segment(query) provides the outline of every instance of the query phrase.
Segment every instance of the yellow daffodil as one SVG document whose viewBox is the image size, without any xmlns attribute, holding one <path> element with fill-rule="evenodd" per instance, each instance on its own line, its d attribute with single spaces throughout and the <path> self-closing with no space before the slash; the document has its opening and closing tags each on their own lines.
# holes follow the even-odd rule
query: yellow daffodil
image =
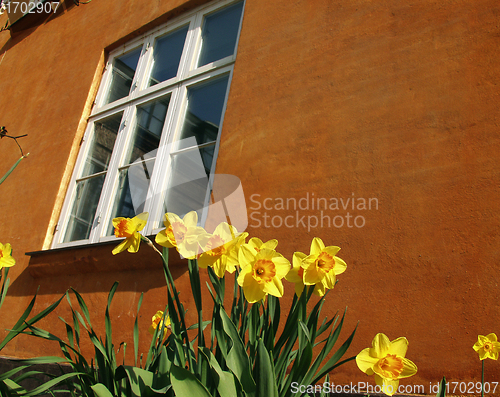
<svg viewBox="0 0 500 397">
<path fill-rule="evenodd" d="M 307 255 L 301 252 L 295 252 L 293 256 L 292 262 L 293 266 L 285 277 L 286 280 L 295 284 L 295 292 L 297 296 L 300 296 L 303 290 L 305 285 L 303 279 L 304 268 L 302 266 L 302 261 Z M 313 291 L 316 295 L 320 296 L 324 296 L 326 289 L 324 285 L 320 282 L 316 283 Z"/>
<path fill-rule="evenodd" d="M 320 238 L 315 237 L 311 243 L 310 254 L 302 260 L 301 266 L 304 268 L 303 280 L 305 285 L 315 285 L 319 283 L 323 284 L 324 288 L 333 289 L 336 282 L 336 275 L 343 273 L 346 269 L 347 265 L 344 261 L 336 256 L 336 255 L 340 248 L 335 246 L 330 246 L 326 247 Z"/>
<path fill-rule="evenodd" d="M 175 247 L 184 258 L 193 259 L 202 251 L 201 247 L 205 245 L 210 236 L 202 227 L 197 226 L 198 216 L 195 211 L 191 211 L 182 219 L 177 215 L 173 213 L 169 213 L 165 214 L 164 224 L 166 228 L 157 234 L 155 241 L 160 245 L 169 248 Z"/>
<path fill-rule="evenodd" d="M 231 259 L 233 251 L 236 252 L 249 234 L 247 233 L 238 234 L 237 230 L 232 226 L 225 222 L 223 222 L 217 226 L 213 234 L 209 237 L 207 242 L 203 248 L 203 252 L 198 259 L 198 264 L 200 268 L 206 268 L 211 265 L 218 278 L 224 277 L 226 271 L 233 273 L 236 268 L 237 262 Z"/>
<path fill-rule="evenodd" d="M 283 296 L 283 285 L 281 279 L 286 276 L 290 268 L 290 262 L 280 254 L 273 250 L 268 248 L 261 248 L 258 252 L 251 244 L 245 244 L 241 246 L 238 254 L 241 270 L 237 280 L 239 285 L 243 288 L 244 294 L 249 303 L 253 303 L 263 299 L 268 294 L 279 297 Z"/>
<path fill-rule="evenodd" d="M 381 387 L 382 392 L 390 396 L 397 392 L 399 384 L 399 379 L 406 378 L 416 374 L 417 370 L 416 365 L 405 357 L 408 346 L 407 338 L 401 337 L 390 342 L 386 334 L 378 333 L 373 340 L 371 348 L 367 348 L 361 351 L 356 357 L 356 362 L 359 368 L 368 375 L 374 375 L 376 384 Z"/>
<path fill-rule="evenodd" d="M 113 255 L 122 252 L 127 249 L 129 252 L 134 253 L 138 252 L 141 240 L 141 236 L 138 232 L 144 228 L 147 222 L 148 217 L 148 213 L 144 212 L 131 219 L 122 217 L 114 218 L 112 222 L 115 229 L 115 236 L 119 238 L 124 237 L 126 238 L 117 246 L 112 251 Z"/>
<path fill-rule="evenodd" d="M 171 321 L 168 315 L 165 318 L 165 325 L 163 325 L 163 321 L 162 320 L 164 313 L 164 312 L 159 310 L 156 313 L 152 318 L 152 323 L 148 330 L 148 331 L 151 335 L 155 335 L 155 331 L 159 325 L 161 330 L 162 325 L 164 328 L 163 333 L 164 331 L 163 340 L 165 340 L 167 336 L 167 330 L 170 330 Z"/>
<path fill-rule="evenodd" d="M 12 246 L 8 243 L 4 245 L 0 243 L 0 269 L 1 269 L 5 267 L 10 267 L 14 266 L 16 262 L 15 261 L 13 257 L 11 256 L 12 250 Z"/>
<path fill-rule="evenodd" d="M 478 334 L 478 341 L 473 345 L 473 349 L 478 352 L 480 360 L 485 360 L 483 359 L 489 358 L 494 360 L 498 360 L 500 349 L 500 342 L 498 342 L 497 337 L 495 333 L 491 333 L 485 336 Z"/>
</svg>

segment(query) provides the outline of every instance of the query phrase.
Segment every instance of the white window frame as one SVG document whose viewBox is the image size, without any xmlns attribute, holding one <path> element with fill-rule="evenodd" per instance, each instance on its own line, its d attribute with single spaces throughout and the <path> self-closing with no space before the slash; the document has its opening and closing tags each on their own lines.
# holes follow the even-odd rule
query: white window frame
<svg viewBox="0 0 500 397">
<path fill-rule="evenodd" d="M 216 141 L 208 186 L 212 186 L 226 105 L 234 67 L 245 6 L 244 0 L 234 51 L 232 55 L 200 67 L 196 67 L 201 48 L 201 36 L 204 17 L 214 12 L 241 1 L 239 0 L 223 0 L 208 3 L 137 38 L 110 53 L 83 139 L 52 242 L 52 248 L 59 248 L 104 242 L 117 239 L 113 235 L 105 236 L 116 192 L 121 161 L 123 157 L 134 126 L 137 106 L 159 99 L 170 94 L 170 100 L 155 161 L 149 189 L 155 191 L 161 191 L 165 189 L 170 178 L 172 148 L 181 131 L 187 106 L 187 92 L 189 87 L 220 76 L 228 76 L 228 82 Z M 93 222 L 93 226 L 88 239 L 68 242 L 63 242 L 69 222 L 78 180 L 83 170 L 92 139 L 94 122 L 122 112 L 123 114 L 97 207 Z M 189 26 L 178 70 L 177 76 L 147 88 L 152 67 L 153 53 L 153 44 L 157 38 L 189 24 Z M 141 53 L 129 95 L 111 103 L 104 104 L 111 82 L 114 59 L 142 46 Z M 142 233 L 146 235 L 155 234 L 162 229 L 163 196 L 156 195 L 152 198 L 148 196 L 144 208 L 144 212 L 149 212 L 149 220 Z M 209 201 L 210 191 L 206 191 L 205 208 Z M 204 211 L 202 218 L 207 217 Z"/>
</svg>

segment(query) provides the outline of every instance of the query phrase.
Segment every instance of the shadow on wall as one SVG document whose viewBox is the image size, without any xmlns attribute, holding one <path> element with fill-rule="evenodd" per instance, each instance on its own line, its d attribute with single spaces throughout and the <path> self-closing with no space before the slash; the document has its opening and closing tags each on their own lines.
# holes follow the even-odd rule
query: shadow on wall
<svg viewBox="0 0 500 397">
<path fill-rule="evenodd" d="M 79 293 L 101 292 L 108 293 L 111 286 L 117 280 L 120 284 L 120 291 L 146 292 L 151 289 L 165 287 L 165 279 L 160 256 L 145 244 L 141 244 L 139 252 L 134 254 L 126 252 L 113 256 L 111 252 L 116 243 L 114 242 L 93 245 L 80 248 L 60 249 L 26 253 L 30 258 L 28 266 L 9 287 L 9 295 L 16 296 L 26 296 L 27 286 L 31 286 L 36 289 L 40 285 L 38 295 L 57 294 L 62 294 L 69 288 L 75 288 Z M 169 266 L 175 281 L 187 271 L 187 264 L 173 248 L 169 252 L 170 259 Z"/>
</svg>

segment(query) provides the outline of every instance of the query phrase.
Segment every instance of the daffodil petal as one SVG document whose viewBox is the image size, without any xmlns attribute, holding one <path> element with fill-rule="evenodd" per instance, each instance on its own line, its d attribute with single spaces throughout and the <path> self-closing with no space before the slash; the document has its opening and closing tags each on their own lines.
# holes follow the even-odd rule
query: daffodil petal
<svg viewBox="0 0 500 397">
<path fill-rule="evenodd" d="M 211 255 L 205 252 L 206 253 L 202 253 L 198 259 L 198 266 L 201 268 L 206 268 L 213 265 L 217 260 L 218 258 L 217 256 Z"/>
<path fill-rule="evenodd" d="M 112 254 L 115 255 L 122 252 L 128 248 L 130 244 L 130 241 L 127 239 L 125 239 L 112 250 Z"/>
<path fill-rule="evenodd" d="M 286 276 L 290 269 L 290 263 L 286 258 L 282 257 L 274 257 L 273 256 L 272 261 L 274 263 L 276 272 L 276 276 L 280 279 Z"/>
<path fill-rule="evenodd" d="M 399 380 L 396 379 L 396 380 L 384 378 L 376 374 L 375 374 L 374 378 L 377 385 L 381 387 L 383 393 L 387 395 L 391 396 L 397 392 L 399 384 Z"/>
<path fill-rule="evenodd" d="M 133 226 L 136 231 L 141 231 L 147 223 L 148 217 L 149 216 L 148 212 L 144 212 L 142 213 L 137 215 L 133 218 L 131 220 Z"/>
<path fill-rule="evenodd" d="M 356 363 L 358 367 L 361 371 L 366 373 L 368 375 L 372 375 L 374 374 L 373 367 L 378 363 L 379 359 L 380 358 L 374 357 L 373 358 L 370 354 L 370 348 L 366 348 L 360 352 L 356 357 Z"/>
<path fill-rule="evenodd" d="M 325 274 L 325 275 L 321 281 L 321 282 L 325 287 L 329 289 L 333 289 L 335 285 L 336 281 L 336 276 L 334 272 L 330 271 L 329 273 Z"/>
<path fill-rule="evenodd" d="M 196 211 L 191 211 L 184 216 L 183 221 L 183 222 L 188 228 L 196 226 L 198 221 L 198 215 Z"/>
<path fill-rule="evenodd" d="M 486 336 L 486 337 L 489 341 L 494 342 L 498 341 L 497 340 L 497 337 L 495 333 L 491 333 Z"/>
<path fill-rule="evenodd" d="M 141 238 L 139 234 L 140 233 L 134 233 L 134 235 L 130 238 L 126 240 L 129 240 L 130 244 L 128 247 L 128 252 L 135 253 L 137 253 L 139 249 L 140 245 Z"/>
<path fill-rule="evenodd" d="M 164 247 L 171 248 L 175 246 L 170 242 L 170 241 L 167 236 L 165 230 L 162 230 L 157 234 L 155 238 L 155 242 Z"/>
<path fill-rule="evenodd" d="M 324 243 L 323 242 L 320 238 L 314 237 L 311 243 L 310 252 L 311 255 L 319 255 L 319 254 L 325 247 Z"/>
<path fill-rule="evenodd" d="M 317 283 L 314 288 L 313 293 L 321 297 L 324 296 L 325 292 L 326 292 L 326 288 L 323 283 Z"/>
<path fill-rule="evenodd" d="M 263 299 L 266 295 L 266 294 L 261 287 L 253 278 L 250 274 L 247 278 L 252 278 L 252 280 L 247 283 L 246 286 L 244 285 L 243 289 L 245 297 L 248 301 L 250 303 L 254 303 Z"/>
<path fill-rule="evenodd" d="M 267 248 L 265 249 L 275 250 L 278 244 L 278 240 L 274 239 L 273 239 L 266 242 L 261 245 L 261 248 Z"/>
<path fill-rule="evenodd" d="M 248 244 L 254 248 L 256 248 L 260 249 L 261 247 L 264 243 L 260 239 L 256 237 L 252 237 L 249 241 Z"/>
<path fill-rule="evenodd" d="M 337 275 L 341 274 L 345 272 L 347 268 L 347 264 L 342 259 L 335 256 L 334 259 L 335 263 L 333 271 Z"/>
<path fill-rule="evenodd" d="M 0 259 L 0 269 L 3 267 L 11 267 L 15 265 L 16 263 L 14 258 L 9 254 L 9 256 L 5 256 Z"/>
<path fill-rule="evenodd" d="M 240 249 L 238 255 L 239 262 L 241 267 L 247 266 L 255 261 L 255 255 L 256 251 L 248 245 L 243 245 Z"/>
<path fill-rule="evenodd" d="M 389 339 L 386 335 L 382 333 L 378 333 L 373 340 L 372 345 L 373 347 L 371 348 L 370 355 L 374 357 L 381 358 L 382 358 L 386 356 L 388 352 L 390 347 L 390 343 Z"/>
<path fill-rule="evenodd" d="M 243 287 L 247 276 L 250 275 L 251 278 L 252 276 L 251 274 L 253 270 L 251 266 L 247 266 L 242 268 L 239 275 L 238 276 L 237 281 L 240 286 Z"/>
<path fill-rule="evenodd" d="M 406 378 L 415 375 L 417 372 L 417 366 L 410 360 L 406 358 L 403 358 L 403 369 L 401 373 L 398 377 L 399 378 Z"/>
<path fill-rule="evenodd" d="M 333 257 L 334 256 L 340 251 L 340 247 L 336 246 L 327 246 L 329 247 L 324 247 L 322 251 L 327 253 L 328 254 Z"/>
<path fill-rule="evenodd" d="M 318 282 L 322 282 L 322 277 L 320 277 L 319 273 L 316 268 L 317 267 L 313 265 L 308 268 L 304 270 L 303 277 L 304 284 L 309 285 L 314 285 Z"/>
<path fill-rule="evenodd" d="M 408 340 L 404 337 L 400 337 L 391 342 L 388 350 L 388 354 L 393 354 L 401 357 L 405 357 L 408 347 Z"/>
<path fill-rule="evenodd" d="M 264 292 L 277 297 L 282 297 L 284 292 L 283 284 L 282 284 L 281 280 L 274 276 L 271 282 L 266 283 L 263 289 Z"/>
</svg>

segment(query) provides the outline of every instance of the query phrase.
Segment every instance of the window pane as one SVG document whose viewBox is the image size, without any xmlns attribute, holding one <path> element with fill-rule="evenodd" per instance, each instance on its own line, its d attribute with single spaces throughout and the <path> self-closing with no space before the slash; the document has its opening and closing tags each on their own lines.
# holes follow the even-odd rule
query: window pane
<svg viewBox="0 0 500 397">
<path fill-rule="evenodd" d="M 125 161 L 125 165 L 144 157 L 144 155 L 158 148 L 161 135 L 170 99 L 170 96 L 158 100 L 138 107 L 136 117 L 136 123 L 130 146 Z"/>
<path fill-rule="evenodd" d="M 77 181 L 76 195 L 70 215 L 69 223 L 65 235 L 64 242 L 83 240 L 89 238 L 101 192 L 105 177 L 105 173 L 101 175 L 78 182 Z"/>
<path fill-rule="evenodd" d="M 141 52 L 142 47 L 140 47 L 120 57 L 115 58 L 112 71 L 112 79 L 111 83 L 105 104 L 113 102 L 129 95 L 135 72 L 137 68 L 138 62 Z"/>
<path fill-rule="evenodd" d="M 209 142 L 215 141 L 217 137 L 225 98 L 228 81 L 228 75 L 211 81 L 202 85 L 192 87 L 188 89 L 188 105 L 180 139 L 185 139 L 189 137 L 195 137 L 198 145 Z"/>
<path fill-rule="evenodd" d="M 154 159 L 147 161 L 141 161 L 126 169 L 120 171 L 118 187 L 113 206 L 113 208 L 106 233 L 106 235 L 111 235 L 115 232 L 112 223 L 112 219 L 118 217 L 125 217 L 132 218 L 136 215 L 144 211 L 144 206 L 147 196 L 151 176 L 154 165 Z"/>
<path fill-rule="evenodd" d="M 153 61 L 153 66 L 149 83 L 149 86 L 151 86 L 167 80 L 176 76 L 178 69 L 188 29 L 188 26 L 167 35 L 157 40 L 154 46 Z"/>
<path fill-rule="evenodd" d="M 193 210 L 198 211 L 200 215 L 203 207 L 208 186 L 208 178 L 206 173 L 206 169 L 200 157 L 200 150 L 196 149 L 172 155 L 172 169 L 168 188 L 166 192 L 164 204 L 164 212 L 173 212 L 181 216 Z"/>
<path fill-rule="evenodd" d="M 224 58 L 233 54 L 235 47 L 242 10 L 244 2 L 240 2 L 224 9 L 221 11 L 210 15 L 205 18 L 202 30 L 202 47 L 198 63 L 198 67 L 202 66 L 220 59 Z"/>
<path fill-rule="evenodd" d="M 94 122 L 94 131 L 90 145 L 82 176 L 86 176 L 107 170 L 114 145 L 120 125 L 122 113 Z"/>
</svg>

